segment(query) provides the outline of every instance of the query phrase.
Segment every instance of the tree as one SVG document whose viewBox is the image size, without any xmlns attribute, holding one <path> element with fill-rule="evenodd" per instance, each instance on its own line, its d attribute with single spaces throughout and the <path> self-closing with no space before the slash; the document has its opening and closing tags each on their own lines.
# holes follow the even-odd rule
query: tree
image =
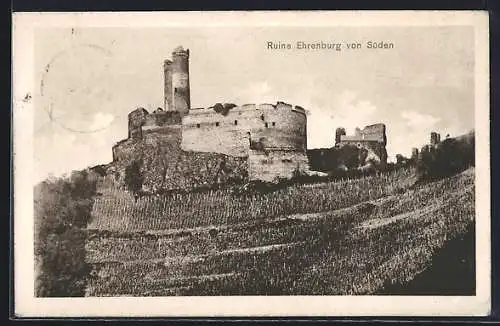
<svg viewBox="0 0 500 326">
<path fill-rule="evenodd" d="M 35 186 L 34 193 L 35 232 L 34 247 L 36 275 L 35 292 L 37 297 L 62 297 L 83 296 L 90 268 L 85 261 L 85 234 L 84 230 L 90 219 L 94 196 L 96 195 L 96 183 L 97 179 L 95 175 L 86 171 L 72 172 L 70 178 L 60 178 L 44 181 Z"/>
<path fill-rule="evenodd" d="M 474 149 L 474 132 L 454 138 L 447 138 L 435 146 L 429 145 L 423 147 L 420 153 L 417 163 L 417 173 L 419 180 L 425 179 L 430 180 L 449 176 L 462 171 L 467 168 L 474 165 L 475 150 Z"/>
<path fill-rule="evenodd" d="M 360 164 L 359 159 L 359 155 L 360 149 L 357 148 L 357 146 L 351 145 L 344 145 L 346 146 L 342 146 L 339 150 L 339 163 L 347 167 L 349 170 L 357 168 Z"/>
<path fill-rule="evenodd" d="M 142 188 L 144 180 L 144 177 L 141 170 L 143 164 L 142 160 L 136 160 L 126 167 L 124 181 L 126 186 L 128 190 L 135 194 L 137 194 Z"/>
</svg>

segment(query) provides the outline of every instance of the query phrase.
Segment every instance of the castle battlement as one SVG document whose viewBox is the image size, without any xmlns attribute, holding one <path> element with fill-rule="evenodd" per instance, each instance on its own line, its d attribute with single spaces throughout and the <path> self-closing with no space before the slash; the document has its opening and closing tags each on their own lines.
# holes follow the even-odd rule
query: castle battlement
<svg viewBox="0 0 500 326">
<path fill-rule="evenodd" d="M 227 113 L 223 110 L 217 110 L 217 105 L 222 105 L 222 108 L 229 112 L 240 112 L 256 110 L 266 111 L 267 110 L 289 110 L 306 115 L 305 109 L 297 105 L 294 106 L 290 104 L 283 102 L 278 102 L 275 104 L 267 103 L 257 104 L 253 103 L 249 104 L 245 104 L 238 106 L 234 104 L 230 103 L 223 103 L 225 104 L 217 103 L 216 105 L 204 108 L 193 108 L 189 111 L 188 115 L 206 115 L 213 114 L 212 110 L 223 115 Z"/>
<path fill-rule="evenodd" d="M 347 141 L 351 142 L 362 141 L 373 141 L 380 142 L 386 144 L 386 139 L 385 132 L 386 128 L 384 124 L 378 123 L 380 124 L 375 124 L 366 126 L 362 129 L 358 128 L 355 129 L 355 135 L 341 135 L 340 141 L 347 142 Z"/>
<path fill-rule="evenodd" d="M 281 150 L 305 152 L 307 145 L 306 133 L 307 123 L 307 117 L 303 108 L 282 102 L 274 104 L 246 104 L 238 107 L 233 104 L 218 104 L 202 110 L 195 110 L 182 118 L 182 145 L 185 150 L 208 152 L 216 152 L 236 156 L 247 156 L 251 144 L 260 143 L 256 146 L 265 150 Z"/>
</svg>

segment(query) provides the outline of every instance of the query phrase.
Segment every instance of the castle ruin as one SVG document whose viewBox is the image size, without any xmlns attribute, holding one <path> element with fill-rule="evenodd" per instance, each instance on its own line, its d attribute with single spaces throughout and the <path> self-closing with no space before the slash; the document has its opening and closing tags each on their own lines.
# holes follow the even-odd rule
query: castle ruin
<svg viewBox="0 0 500 326">
<path fill-rule="evenodd" d="M 356 128 L 354 135 L 345 135 L 345 130 L 343 134 L 337 128 L 336 139 L 336 146 L 341 147 L 347 145 L 353 145 L 359 148 L 367 151 L 367 159 L 372 161 L 379 166 L 385 166 L 387 163 L 387 155 L 386 146 L 387 142 L 386 131 L 386 126 L 380 123 L 379 124 L 367 125 L 364 129 Z M 343 128 L 339 129 L 343 131 Z"/>
<path fill-rule="evenodd" d="M 439 133 L 432 131 L 430 137 L 430 144 L 433 145 L 433 146 L 438 144 L 442 140 L 439 138 L 441 138 Z"/>
<path fill-rule="evenodd" d="M 164 107 L 166 111 L 172 111 L 179 112 L 181 116 L 188 114 L 190 109 L 190 93 L 189 70 L 189 49 L 184 50 L 182 46 L 178 46 L 172 53 L 172 60 L 164 60 Z"/>
<path fill-rule="evenodd" d="M 274 104 L 247 104 L 240 106 L 219 103 L 207 108 L 191 108 L 189 74 L 189 51 L 179 46 L 172 52 L 172 60 L 164 60 L 164 109 L 159 108 L 152 113 L 141 107 L 128 114 L 128 137 L 113 146 L 113 162 L 117 166 L 123 166 L 139 158 L 148 160 L 152 156 L 157 155 L 156 162 L 166 162 L 157 180 L 175 179 L 177 173 L 192 175 L 194 179 L 205 180 L 202 176 L 193 176 L 201 171 L 190 171 L 189 166 L 192 160 L 216 158 L 212 164 L 219 166 L 213 170 L 218 170 L 216 178 L 221 174 L 231 174 L 231 169 L 237 167 L 237 171 L 246 170 L 241 177 L 251 180 L 273 181 L 277 178 L 290 178 L 296 173 L 304 173 L 308 171 L 307 146 L 307 119 L 305 109 L 282 102 Z M 156 168 L 150 164 L 148 171 Z"/>
<path fill-rule="evenodd" d="M 335 138 L 335 146 L 330 149 L 307 149 L 307 117 L 304 108 L 283 102 L 258 104 L 245 104 L 240 106 L 230 103 L 218 103 L 206 108 L 191 108 L 190 92 L 189 50 L 178 46 L 172 53 L 172 58 L 164 61 L 164 108 L 149 112 L 143 108 L 137 108 L 128 114 L 128 137 L 113 146 L 113 171 L 123 178 L 124 170 L 133 162 L 140 161 L 145 177 L 143 188 L 149 190 L 189 188 L 231 181 L 250 181 L 257 180 L 270 182 L 282 179 L 289 179 L 296 175 L 310 174 L 314 171 L 333 171 L 339 167 L 363 169 L 366 161 L 372 167 L 384 167 L 387 162 L 385 124 L 373 124 L 362 129 L 356 128 L 355 135 L 347 136 L 344 128 L 337 128 Z"/>
</svg>

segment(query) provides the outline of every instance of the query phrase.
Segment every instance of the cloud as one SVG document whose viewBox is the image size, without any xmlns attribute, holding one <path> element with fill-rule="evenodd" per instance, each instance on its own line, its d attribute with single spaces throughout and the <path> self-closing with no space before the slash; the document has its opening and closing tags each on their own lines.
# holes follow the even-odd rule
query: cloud
<svg viewBox="0 0 500 326">
<path fill-rule="evenodd" d="M 360 97 L 359 93 L 353 91 L 347 90 L 338 95 L 335 101 L 335 112 L 332 116 L 332 119 L 337 122 L 348 131 L 353 131 L 357 127 L 374 122 L 374 114 L 377 110 L 376 106 L 369 101 Z"/>
<path fill-rule="evenodd" d="M 90 131 L 95 131 L 106 128 L 107 127 L 113 122 L 115 118 L 113 114 L 109 113 L 108 113 L 99 112 L 94 114 L 93 119 L 89 127 Z"/>
<path fill-rule="evenodd" d="M 247 103 L 262 103 L 271 100 L 272 96 L 272 88 L 267 81 L 259 81 L 250 84 L 239 92 L 236 97 L 236 101 L 242 104 Z"/>
<path fill-rule="evenodd" d="M 126 121 L 123 125 L 117 124 L 112 124 L 115 119 L 113 114 L 98 112 L 90 119 L 91 123 L 83 130 L 94 131 L 85 133 L 69 131 L 56 124 L 52 124 L 48 133 L 40 134 L 34 138 L 34 148 L 35 168 L 34 183 L 38 182 L 44 179 L 49 175 L 60 176 L 73 170 L 79 170 L 91 166 L 110 162 L 112 158 L 112 146 L 126 135 Z"/>
<path fill-rule="evenodd" d="M 50 174 L 58 176 L 71 171 L 73 167 L 69 162 L 74 163 L 73 160 L 77 158 L 81 160 L 78 154 L 74 152 L 77 135 L 74 133 L 66 132 L 62 131 L 64 134 L 54 133 L 35 138 L 34 143 L 34 152 L 35 182 L 43 180 Z"/>
<path fill-rule="evenodd" d="M 348 134 L 353 133 L 356 127 L 363 127 L 369 124 L 379 122 L 376 115 L 377 107 L 370 101 L 361 97 L 358 91 L 346 90 L 338 94 L 332 96 L 331 100 L 326 100 L 322 107 L 316 107 L 312 104 L 311 112 L 308 118 L 308 146 L 311 148 L 326 147 L 330 147 L 334 145 L 334 137 L 335 129 L 339 127 L 345 128 Z"/>
<path fill-rule="evenodd" d="M 440 118 L 435 117 L 429 114 L 425 114 L 414 111 L 406 110 L 401 112 L 401 116 L 405 121 L 407 126 L 413 129 L 426 129 L 430 128 L 438 122 L 440 121 Z"/>
<path fill-rule="evenodd" d="M 437 125 L 442 119 L 433 115 L 412 110 L 404 110 L 398 115 L 390 116 L 387 118 L 391 121 L 388 127 L 387 136 L 388 140 L 387 149 L 390 161 L 395 161 L 395 154 L 401 154 L 405 156 L 410 156 L 412 148 L 420 148 L 429 142 L 431 131 L 435 130 L 439 132 L 442 131 Z"/>
</svg>

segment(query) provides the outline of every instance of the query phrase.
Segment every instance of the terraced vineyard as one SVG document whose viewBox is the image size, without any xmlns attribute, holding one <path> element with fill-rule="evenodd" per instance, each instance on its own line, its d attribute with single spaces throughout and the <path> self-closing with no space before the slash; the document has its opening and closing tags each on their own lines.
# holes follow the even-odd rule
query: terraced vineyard
<svg viewBox="0 0 500 326">
<path fill-rule="evenodd" d="M 87 227 L 86 257 L 92 268 L 86 296 L 239 295 L 306 295 L 377 294 L 392 286 L 409 284 L 419 275 L 429 269 L 440 252 L 448 243 L 466 235 L 474 228 L 474 168 L 455 176 L 431 183 L 412 186 L 414 171 L 409 169 L 352 180 L 312 184 L 297 184 L 270 193 L 237 195 L 224 189 L 201 193 L 173 194 L 141 198 L 136 201 L 124 191 L 105 181 L 99 186 L 101 195 L 94 204 L 93 218 Z"/>
</svg>

